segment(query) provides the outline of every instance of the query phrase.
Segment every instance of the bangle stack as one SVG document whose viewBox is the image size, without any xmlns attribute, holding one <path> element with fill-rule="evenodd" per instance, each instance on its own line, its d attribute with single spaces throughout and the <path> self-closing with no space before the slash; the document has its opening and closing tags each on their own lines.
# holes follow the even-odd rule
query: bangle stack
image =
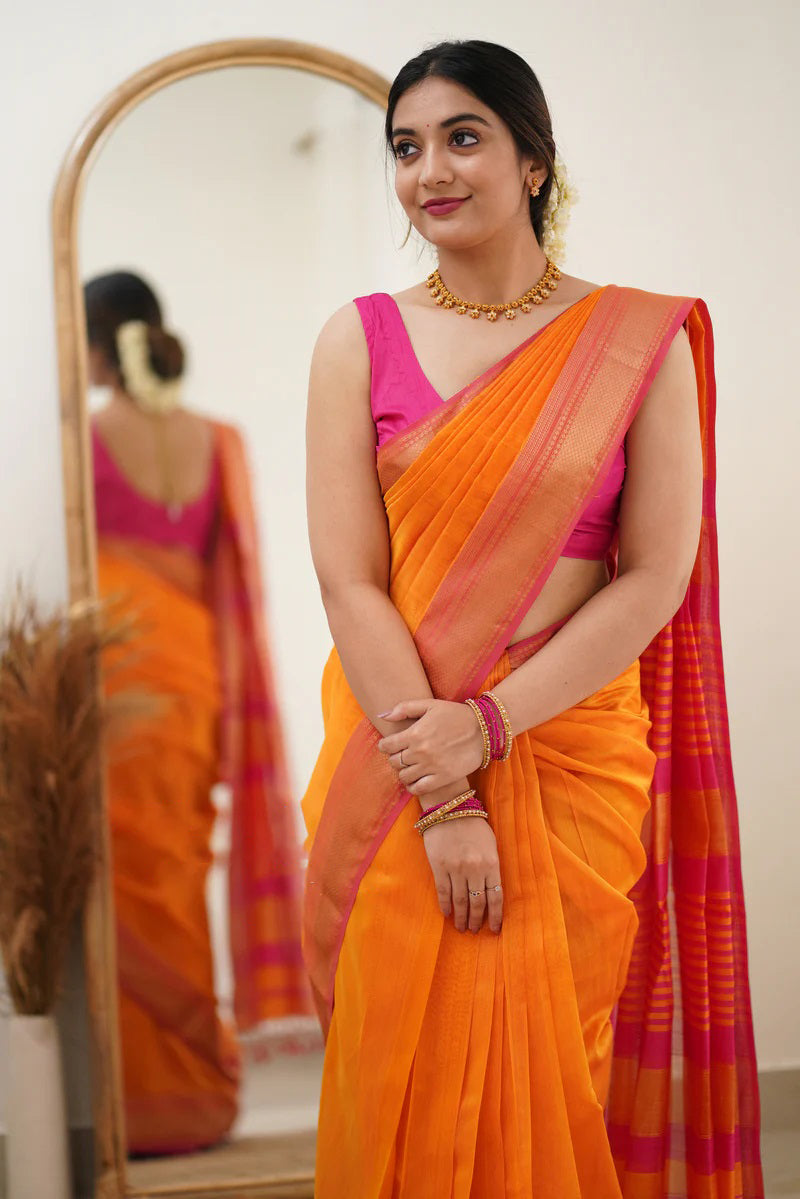
<svg viewBox="0 0 800 1199">
<path fill-rule="evenodd" d="M 415 823 L 414 828 L 422 835 L 426 829 L 438 823 L 470 816 L 488 819 L 488 813 L 477 796 L 474 788 L 471 788 L 448 800 L 430 807 L 419 820 Z"/>
<path fill-rule="evenodd" d="M 481 730 L 483 741 L 483 758 L 479 769 L 485 769 L 489 764 L 492 754 L 492 744 L 489 728 L 485 714 L 478 702 L 472 698 L 467 698 L 465 701 L 474 711 Z"/>
<path fill-rule="evenodd" d="M 510 755 L 513 737 L 509 717 L 502 702 L 493 691 L 487 691 L 480 694 L 477 699 L 469 698 L 465 701 L 473 709 L 479 722 L 483 738 L 484 751 L 480 769 L 485 769 L 492 760 L 506 761 Z"/>
</svg>

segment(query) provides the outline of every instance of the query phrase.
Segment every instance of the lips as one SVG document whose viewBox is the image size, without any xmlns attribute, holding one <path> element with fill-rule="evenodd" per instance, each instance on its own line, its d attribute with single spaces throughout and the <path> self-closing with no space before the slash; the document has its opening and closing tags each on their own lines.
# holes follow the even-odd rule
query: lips
<svg viewBox="0 0 800 1199">
<path fill-rule="evenodd" d="M 469 197 L 442 197 L 442 198 L 426 202 L 423 206 L 428 213 L 432 215 L 441 216 L 457 210 Z"/>
</svg>

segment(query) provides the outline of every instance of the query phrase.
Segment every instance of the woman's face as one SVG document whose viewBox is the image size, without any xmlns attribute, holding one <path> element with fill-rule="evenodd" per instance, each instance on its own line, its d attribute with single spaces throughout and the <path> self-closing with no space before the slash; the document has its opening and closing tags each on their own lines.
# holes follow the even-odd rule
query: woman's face
<svg viewBox="0 0 800 1199">
<path fill-rule="evenodd" d="M 479 245 L 516 221 L 530 230 L 529 189 L 533 173 L 531 160 L 522 160 L 507 124 L 465 88 L 449 80 L 432 76 L 405 92 L 394 109 L 392 143 L 396 160 L 396 194 L 413 226 L 428 241 L 440 248 L 459 249 Z M 460 202 L 453 205 L 429 203 L 451 198 Z M 540 169 L 535 174 L 541 184 L 547 172 Z"/>
</svg>

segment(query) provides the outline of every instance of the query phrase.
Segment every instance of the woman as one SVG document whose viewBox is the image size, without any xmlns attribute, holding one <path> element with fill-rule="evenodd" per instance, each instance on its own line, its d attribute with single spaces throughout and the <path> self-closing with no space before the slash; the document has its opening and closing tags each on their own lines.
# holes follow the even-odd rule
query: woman
<svg viewBox="0 0 800 1199">
<path fill-rule="evenodd" d="M 295 1042 L 298 1024 L 281 1018 L 312 1011 L 300 953 L 300 864 L 291 793 L 265 633 L 254 514 L 242 441 L 234 428 L 191 413 L 180 403 L 184 356 L 180 342 L 163 328 L 160 305 L 151 288 L 135 274 L 116 272 L 91 279 L 85 288 L 91 382 L 111 389 L 110 402 L 93 418 L 92 433 L 100 592 L 128 605 L 142 628 L 136 654 L 116 663 L 108 687 L 133 686 L 157 692 L 166 701 L 158 716 L 143 721 L 109 766 L 108 787 L 119 976 L 120 1026 L 128 1147 L 137 1154 L 189 1151 L 222 1139 L 236 1116 L 241 1061 L 232 1029 L 218 1011 L 206 898 L 215 810 L 210 791 L 219 780 L 230 784 L 232 801 L 228 886 L 235 1017 L 239 1027 Z"/>
<path fill-rule="evenodd" d="M 541 85 L 519 56 L 488 42 L 436 45 L 405 65 L 390 89 L 385 132 L 396 162 L 396 193 L 412 225 L 438 252 L 438 275 L 395 296 L 362 297 L 334 314 L 320 334 L 311 366 L 308 423 L 308 505 L 312 552 L 335 645 L 323 675 L 324 743 L 303 803 L 310 852 L 304 914 L 304 951 L 326 1040 L 318 1142 L 318 1196 L 470 1198 L 760 1196 L 757 1087 L 747 980 L 745 928 L 717 612 L 712 331 L 704 301 L 588 281 L 556 271 L 543 249 L 554 223 L 543 220 L 554 182 L 555 146 Z M 677 922 L 682 1026 L 674 1025 L 670 918 Z"/>
</svg>

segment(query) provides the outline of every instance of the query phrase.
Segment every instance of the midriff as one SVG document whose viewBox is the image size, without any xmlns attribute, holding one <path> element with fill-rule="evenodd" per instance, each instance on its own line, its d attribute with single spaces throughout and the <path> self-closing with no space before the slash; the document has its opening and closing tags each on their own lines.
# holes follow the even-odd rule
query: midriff
<svg viewBox="0 0 800 1199">
<path fill-rule="evenodd" d="M 542 589 L 525 614 L 509 640 L 510 645 L 529 637 L 564 617 L 576 611 L 595 594 L 611 581 L 605 560 L 581 559 L 562 556 L 557 561 Z"/>
</svg>

